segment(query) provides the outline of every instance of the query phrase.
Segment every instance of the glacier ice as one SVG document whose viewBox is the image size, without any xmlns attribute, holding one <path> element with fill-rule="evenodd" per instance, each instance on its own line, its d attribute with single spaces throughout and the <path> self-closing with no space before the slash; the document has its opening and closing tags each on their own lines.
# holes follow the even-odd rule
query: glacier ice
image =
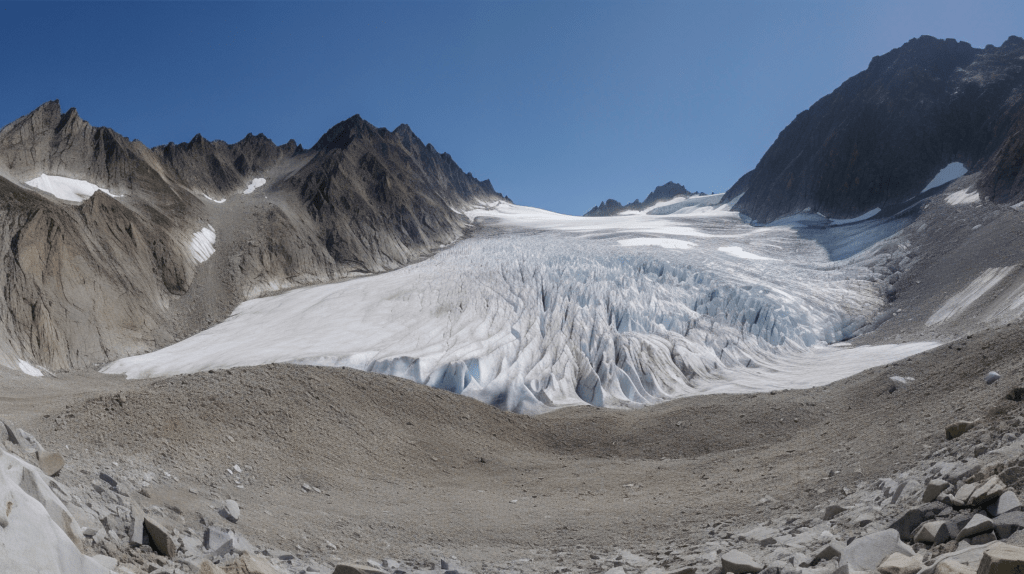
<svg viewBox="0 0 1024 574">
<path fill-rule="evenodd" d="M 965 175 L 968 171 L 965 165 L 960 162 L 952 162 L 947 165 L 938 172 L 934 177 L 924 188 L 920 193 L 924 193 L 930 189 L 940 186 L 955 180 Z"/>
<path fill-rule="evenodd" d="M 634 406 L 694 393 L 735 392 L 825 384 L 874 365 L 926 350 L 931 343 L 869 347 L 827 347 L 850 337 L 867 324 L 883 304 L 878 285 L 887 256 L 868 249 L 837 262 L 819 241 L 807 239 L 794 226 L 752 227 L 717 202 L 718 198 L 699 197 L 654 208 L 660 213 L 598 218 L 571 217 L 502 202 L 467 212 L 478 228 L 474 234 L 421 262 L 387 273 L 296 290 L 242 303 L 225 322 L 154 353 L 118 360 L 102 370 L 135 378 L 162 376 L 237 366 L 285 362 L 348 367 L 395 375 L 521 412 L 538 412 L 565 405 Z M 830 241 L 842 242 L 844 232 L 870 236 L 872 221 L 828 230 Z"/>
<path fill-rule="evenodd" d="M 215 252 L 214 246 L 216 238 L 215 230 L 210 226 L 205 226 L 200 230 L 192 234 L 190 242 L 190 253 L 193 259 L 197 264 L 202 263 L 209 259 Z"/>
</svg>

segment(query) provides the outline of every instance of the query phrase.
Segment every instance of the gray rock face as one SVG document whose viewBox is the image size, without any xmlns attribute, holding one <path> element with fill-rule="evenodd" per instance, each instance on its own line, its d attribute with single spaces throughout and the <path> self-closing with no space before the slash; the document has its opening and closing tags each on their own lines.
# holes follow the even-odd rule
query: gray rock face
<svg viewBox="0 0 1024 574">
<path fill-rule="evenodd" d="M 62 113 L 58 102 L 50 102 L 0 130 L 0 367 L 17 368 L 18 359 L 53 370 L 82 368 L 165 346 L 222 320 L 240 302 L 278 289 L 339 279 L 351 273 L 385 271 L 409 263 L 459 238 L 469 223 L 458 211 L 475 201 L 500 199 L 489 183 L 462 172 L 451 157 L 423 144 L 406 125 L 392 132 L 374 127 L 356 116 L 332 128 L 311 151 L 290 143 L 279 147 L 263 136 L 250 136 L 233 145 L 197 137 L 185 144 L 147 148 L 108 129 L 92 127 L 73 109 Z M 119 197 L 97 192 L 77 206 L 22 184 L 42 174 L 85 180 Z M 209 225 L 217 234 L 212 260 L 200 263 L 192 247 L 193 235 Z M 256 176 L 266 180 L 257 197 L 242 194 Z"/>
<path fill-rule="evenodd" d="M 732 550 L 721 556 L 722 567 L 722 571 L 734 574 L 753 574 L 761 571 L 764 567 L 748 555 L 737 550 Z"/>
<path fill-rule="evenodd" d="M 1024 40 L 1013 35 L 998 48 L 975 49 L 966 43 L 921 36 L 884 55 L 873 58 L 867 69 L 851 78 L 803 112 L 785 128 L 754 169 L 743 176 L 725 195 L 725 202 L 739 198 L 735 208 L 759 221 L 769 221 L 807 209 L 832 217 L 855 217 L 873 208 L 894 205 L 917 195 L 944 166 L 957 160 L 979 175 L 977 185 L 983 196 L 1006 202 L 1024 195 L 1024 166 L 1018 160 L 1024 153 L 1024 142 L 1019 128 L 1024 122 L 1024 103 L 1016 95 L 1024 83 L 1024 72 L 1018 61 L 1024 53 Z"/>
</svg>

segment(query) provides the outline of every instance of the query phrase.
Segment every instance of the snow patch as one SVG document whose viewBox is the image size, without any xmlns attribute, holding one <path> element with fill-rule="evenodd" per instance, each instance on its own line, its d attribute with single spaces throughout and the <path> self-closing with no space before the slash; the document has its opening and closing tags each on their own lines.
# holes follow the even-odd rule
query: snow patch
<svg viewBox="0 0 1024 574">
<path fill-rule="evenodd" d="M 924 193 L 930 189 L 940 186 L 964 176 L 968 171 L 964 164 L 957 162 L 952 162 L 940 170 L 932 180 L 924 188 L 920 193 Z"/>
<path fill-rule="evenodd" d="M 980 197 L 978 191 L 972 191 L 972 187 L 949 194 L 946 198 L 946 202 L 951 205 L 961 205 L 973 203 L 980 201 Z"/>
<path fill-rule="evenodd" d="M 626 247 L 649 246 L 657 246 L 672 249 L 690 249 L 694 247 L 695 243 L 689 241 L 667 238 L 641 237 L 639 238 L 622 239 L 617 242 L 621 245 Z"/>
<path fill-rule="evenodd" d="M 211 226 L 207 226 L 192 234 L 190 244 L 191 254 L 194 261 L 198 264 L 202 263 L 209 259 L 215 252 L 214 244 L 216 239 L 216 232 Z"/>
<path fill-rule="evenodd" d="M 242 193 L 245 194 L 250 194 L 260 187 L 266 184 L 266 178 L 254 178 L 251 182 L 247 187 Z"/>
<path fill-rule="evenodd" d="M 25 184 L 63 200 L 79 204 L 90 197 L 97 191 L 101 191 L 112 197 L 122 197 L 113 194 L 108 190 L 100 187 L 87 181 L 59 176 L 52 176 L 44 174 L 25 182 Z"/>
<path fill-rule="evenodd" d="M 220 204 L 226 202 L 226 198 L 217 200 L 218 199 L 214 199 L 206 194 L 202 194 L 204 198 L 212 202 Z"/>
<path fill-rule="evenodd" d="M 876 207 L 857 217 L 849 219 L 831 220 L 831 225 L 845 225 L 855 223 L 869 219 L 875 216 L 881 212 L 881 208 Z"/>
<path fill-rule="evenodd" d="M 1016 266 L 990 268 L 983 272 L 965 288 L 952 296 L 927 320 L 926 325 L 930 326 L 949 319 L 963 311 L 995 286 L 1014 270 Z"/>
<path fill-rule="evenodd" d="M 21 371 L 26 374 L 30 376 L 36 377 L 40 377 L 44 376 L 43 372 L 38 368 L 33 365 L 27 361 L 22 359 L 18 361 L 18 366 Z"/>
</svg>

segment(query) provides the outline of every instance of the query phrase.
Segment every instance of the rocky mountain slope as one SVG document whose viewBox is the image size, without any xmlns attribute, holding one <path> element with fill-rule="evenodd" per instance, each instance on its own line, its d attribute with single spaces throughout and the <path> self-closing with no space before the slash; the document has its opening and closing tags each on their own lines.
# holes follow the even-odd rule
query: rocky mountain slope
<svg viewBox="0 0 1024 574">
<path fill-rule="evenodd" d="M 658 202 L 680 197 L 689 197 L 696 194 L 688 190 L 682 185 L 671 181 L 657 187 L 642 202 L 637 200 L 625 205 L 620 204 L 617 200 L 609 199 L 589 210 L 584 216 L 606 216 L 615 215 L 625 211 L 640 211 L 650 207 Z"/>
<path fill-rule="evenodd" d="M 233 145 L 196 136 L 191 142 L 152 148 L 81 120 L 75 108 L 62 113 L 58 102 L 50 102 L 0 130 L 0 234 L 4 239 L 0 252 L 0 365 L 16 368 L 77 369 L 157 348 L 224 318 L 240 301 L 284 288 L 396 268 L 459 239 L 469 222 L 460 212 L 474 202 L 498 197 L 488 181 L 479 181 L 461 171 L 452 158 L 423 143 L 404 125 L 393 131 L 374 127 L 356 115 L 334 127 L 309 151 L 291 142 L 279 147 L 262 135 L 250 135 Z M 78 189 L 79 195 L 62 195 L 52 188 Z"/>
<path fill-rule="evenodd" d="M 795 118 L 778 137 L 754 169 L 740 178 L 726 194 L 724 201 L 738 200 L 734 208 L 758 221 L 769 221 L 807 209 L 831 217 L 855 217 L 875 208 L 900 203 L 918 194 L 944 166 L 957 161 L 979 176 L 975 184 L 984 198 L 1007 202 L 1024 200 L 1024 138 L 1024 39 L 1013 35 L 999 47 L 972 48 L 968 43 L 922 36 L 884 55 L 873 58 L 867 70 L 857 74 Z"/>
</svg>

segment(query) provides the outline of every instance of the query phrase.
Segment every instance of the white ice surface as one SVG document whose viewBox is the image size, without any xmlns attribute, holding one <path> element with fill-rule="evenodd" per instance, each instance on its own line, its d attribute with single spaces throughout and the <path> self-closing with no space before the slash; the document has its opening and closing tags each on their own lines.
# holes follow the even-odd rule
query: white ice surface
<svg viewBox="0 0 1024 574">
<path fill-rule="evenodd" d="M 777 261 L 777 259 L 763 256 L 748 252 L 739 246 L 724 246 L 722 247 L 718 247 L 718 250 L 736 258 L 751 260 L 766 261 Z"/>
<path fill-rule="evenodd" d="M 971 189 L 973 188 L 968 188 L 949 194 L 946 198 L 947 203 L 951 205 L 961 205 L 973 203 L 980 201 L 980 197 L 978 192 Z"/>
<path fill-rule="evenodd" d="M 966 174 L 968 170 L 961 162 L 952 162 L 939 171 L 933 179 L 922 189 L 921 193 L 938 186 L 940 186 L 959 178 Z"/>
<path fill-rule="evenodd" d="M 266 183 L 266 178 L 254 178 L 251 182 L 247 187 L 242 193 L 245 194 L 251 194 L 257 189 L 262 186 Z"/>
<path fill-rule="evenodd" d="M 23 360 L 18 360 L 18 366 L 21 371 L 26 374 L 30 376 L 36 377 L 40 377 L 44 376 L 43 372 L 39 369 L 27 361 Z"/>
<path fill-rule="evenodd" d="M 984 295 L 1015 270 L 1016 266 L 990 268 L 983 272 L 961 291 L 953 295 L 927 320 L 926 325 L 933 325 L 946 320 L 960 313 Z"/>
<path fill-rule="evenodd" d="M 26 182 L 25 184 L 63 200 L 80 203 L 92 196 L 97 191 L 101 191 L 112 197 L 120 197 L 87 181 L 59 176 L 52 176 L 44 174 Z"/>
<path fill-rule="evenodd" d="M 694 247 L 695 243 L 683 240 L 660 237 L 638 237 L 636 238 L 622 239 L 617 242 L 621 245 L 627 247 L 650 246 L 657 246 L 672 249 L 690 249 Z"/>
<path fill-rule="evenodd" d="M 474 235 L 419 263 L 388 273 L 297 290 L 244 303 L 224 322 L 176 344 L 150 354 L 122 359 L 103 369 L 137 378 L 279 362 L 342 366 L 390 374 L 471 396 L 502 408 L 534 413 L 551 407 L 588 403 L 610 407 L 647 404 L 688 394 L 814 385 L 919 351 L 922 346 L 824 348 L 848 338 L 874 316 L 883 303 L 870 252 L 833 262 L 826 248 L 789 227 L 753 227 L 704 197 L 689 205 L 677 204 L 675 214 L 591 218 L 573 217 L 502 203 L 468 212 L 478 228 Z M 738 259 L 718 247 L 779 255 L 779 261 Z M 682 235 L 693 247 L 665 249 L 663 243 L 644 245 L 653 238 L 674 242 Z M 866 221 L 856 233 L 868 234 L 872 224 Z M 842 226 L 829 237 L 843 242 Z"/>
<path fill-rule="evenodd" d="M 190 248 L 193 259 L 197 264 L 202 263 L 209 259 L 215 252 L 214 246 L 216 238 L 215 230 L 211 226 L 207 226 L 192 234 L 190 244 Z"/>
</svg>

